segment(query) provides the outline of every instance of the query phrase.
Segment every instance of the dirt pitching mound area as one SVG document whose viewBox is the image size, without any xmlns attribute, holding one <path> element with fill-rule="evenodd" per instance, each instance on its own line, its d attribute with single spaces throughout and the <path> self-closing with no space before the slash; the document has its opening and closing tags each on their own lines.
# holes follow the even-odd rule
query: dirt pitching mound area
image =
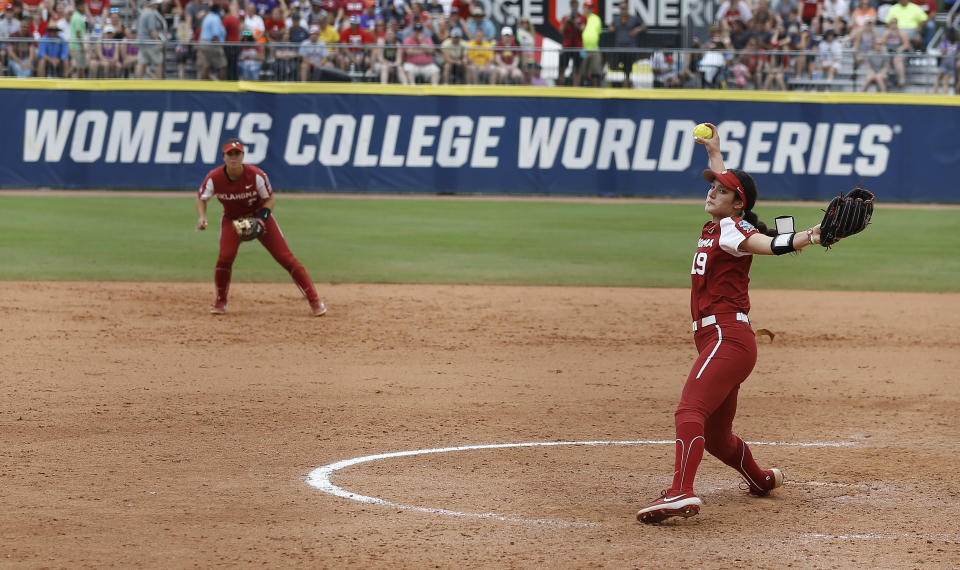
<svg viewBox="0 0 960 570">
<path fill-rule="evenodd" d="M 960 563 L 960 432 L 957 372 L 960 368 L 960 295 L 754 291 L 751 320 L 776 336 L 761 336 L 758 368 L 741 388 L 736 432 L 751 443 L 760 465 L 782 468 L 788 481 L 767 498 L 752 498 L 739 488 L 737 473 L 707 455 L 696 480 L 705 507 L 698 516 L 647 527 L 635 521 L 635 511 L 669 485 L 673 460 L 673 412 L 694 354 L 685 290 L 367 285 L 321 285 L 329 315 L 314 319 L 293 284 L 234 284 L 226 316 L 210 316 L 211 284 L 74 283 L 0 283 L 2 490 L 0 565 L 19 567 L 473 567 L 673 567 L 956 568 Z"/>
</svg>

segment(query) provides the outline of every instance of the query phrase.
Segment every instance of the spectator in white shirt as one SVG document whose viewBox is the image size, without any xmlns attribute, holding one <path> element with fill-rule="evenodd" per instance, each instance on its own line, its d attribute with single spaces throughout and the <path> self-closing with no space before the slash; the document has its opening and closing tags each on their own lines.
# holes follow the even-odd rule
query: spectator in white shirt
<svg viewBox="0 0 960 570">
<path fill-rule="evenodd" d="M 842 56 L 842 43 L 839 39 L 835 31 L 831 28 L 824 33 L 824 37 L 818 47 L 819 62 L 823 78 L 829 80 L 834 80 L 836 73 L 839 69 Z"/>
<path fill-rule="evenodd" d="M 300 44 L 299 53 L 301 60 L 300 77 L 301 81 L 308 81 L 313 75 L 316 70 L 322 77 L 324 67 L 329 67 L 330 63 L 328 59 L 329 55 L 326 43 L 320 39 L 320 26 L 315 24 L 310 26 L 309 31 L 309 37 Z"/>
<path fill-rule="evenodd" d="M 243 29 L 251 31 L 255 39 L 258 39 L 265 31 L 265 23 L 262 17 L 257 12 L 257 7 L 255 3 L 248 1 L 245 8 L 245 14 L 243 22 Z"/>
</svg>

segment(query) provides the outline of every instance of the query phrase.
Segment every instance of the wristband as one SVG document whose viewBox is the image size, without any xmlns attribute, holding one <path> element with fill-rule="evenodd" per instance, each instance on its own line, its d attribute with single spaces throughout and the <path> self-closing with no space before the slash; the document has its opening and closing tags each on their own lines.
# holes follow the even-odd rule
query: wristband
<svg viewBox="0 0 960 570">
<path fill-rule="evenodd" d="M 271 214 L 271 210 L 266 207 L 262 207 L 257 213 L 256 217 L 266 224 L 267 220 Z"/>
<path fill-rule="evenodd" d="M 806 233 L 808 238 L 808 242 L 811 244 L 816 244 L 816 242 L 814 239 L 813 233 L 813 229 L 811 228 L 807 230 L 806 229 Z"/>
<path fill-rule="evenodd" d="M 775 237 L 771 243 L 771 249 L 773 254 L 777 255 L 781 255 L 792 252 L 796 250 L 793 244 L 795 233 L 788 233 L 784 234 L 781 234 Z"/>
</svg>

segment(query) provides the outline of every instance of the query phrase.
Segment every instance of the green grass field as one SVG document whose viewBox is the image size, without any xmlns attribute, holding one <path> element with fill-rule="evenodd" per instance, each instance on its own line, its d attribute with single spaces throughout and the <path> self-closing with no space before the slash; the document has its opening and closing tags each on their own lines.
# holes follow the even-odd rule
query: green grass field
<svg viewBox="0 0 960 570">
<path fill-rule="evenodd" d="M 292 249 L 318 282 L 422 283 L 688 287 L 691 258 L 705 215 L 698 204 L 654 204 L 612 200 L 606 203 L 447 200 L 435 199 L 340 199 L 292 200 L 279 195 L 275 213 Z M 75 280 L 210 281 L 217 253 L 217 225 L 221 210 L 219 204 L 210 203 L 211 229 L 196 233 L 193 196 L 187 193 L 175 198 L 129 196 L 0 196 L 6 223 L 0 234 L 0 280 Z M 846 240 L 828 252 L 816 246 L 799 256 L 759 257 L 753 264 L 752 287 L 767 288 L 960 292 L 960 256 L 953 250 L 960 211 L 905 209 L 880 205 L 867 232 Z M 284 281 L 290 278 L 256 242 L 242 246 L 233 275 L 237 281 Z M 803 207 L 761 204 L 756 211 L 771 224 L 775 215 L 792 214 L 803 229 L 820 221 L 822 204 Z"/>
</svg>

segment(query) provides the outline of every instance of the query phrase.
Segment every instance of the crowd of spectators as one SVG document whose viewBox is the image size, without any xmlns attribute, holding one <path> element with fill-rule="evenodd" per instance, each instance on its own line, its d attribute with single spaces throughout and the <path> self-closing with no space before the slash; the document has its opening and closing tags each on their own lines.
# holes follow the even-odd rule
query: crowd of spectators
<svg viewBox="0 0 960 570">
<path fill-rule="evenodd" d="M 534 48 L 535 31 L 526 17 L 518 19 L 516 27 L 495 25 L 479 5 L 455 0 L 446 9 L 436 0 L 425 3 L 396 0 L 160 0 L 109 6 L 109 0 L 11 0 L 0 22 L 0 57 L 8 74 L 23 77 L 151 78 L 164 76 L 164 65 L 175 61 L 178 76 L 212 80 L 261 79 L 267 70 L 270 77 L 281 80 L 350 80 L 359 77 L 399 83 L 443 83 L 538 84 L 538 53 Z"/>
<path fill-rule="evenodd" d="M 662 67 L 660 83 L 680 84 L 697 75 L 705 86 L 764 89 L 787 89 L 790 83 L 812 86 L 828 86 L 837 79 L 846 54 L 851 64 L 846 71 L 855 73 L 860 69 L 863 80 L 857 89 L 885 91 L 891 88 L 903 89 L 907 82 L 906 63 L 910 57 L 931 56 L 938 58 L 938 78 L 934 89 L 951 85 L 956 91 L 958 67 L 957 52 L 957 21 L 949 21 L 939 41 L 935 42 L 938 5 L 936 0 L 895 0 L 888 2 L 856 0 L 853 5 L 847 0 L 724 0 L 720 5 L 702 55 L 696 54 L 678 65 Z"/>
<path fill-rule="evenodd" d="M 407 84 L 548 84 L 542 77 L 540 40 L 528 18 L 522 16 L 506 25 L 498 25 L 474 0 L 205 0 L 14 0 L 6 2 L 0 28 L 0 56 L 7 74 L 21 76 L 161 78 L 172 64 L 178 76 L 213 80 L 262 79 L 311 81 L 360 79 Z M 693 50 L 637 49 L 649 26 L 622 1 L 604 23 L 593 0 L 569 0 L 568 10 L 559 23 L 560 51 L 555 83 L 559 85 L 632 87 L 639 59 L 644 61 L 656 87 L 692 87 L 784 90 L 799 82 L 828 84 L 837 79 L 846 57 L 863 78 L 861 89 L 902 88 L 906 82 L 905 58 L 914 53 L 935 53 L 939 59 L 935 90 L 957 89 L 959 21 L 952 21 L 936 35 L 937 0 L 722 0 L 707 37 L 694 39 Z"/>
</svg>

